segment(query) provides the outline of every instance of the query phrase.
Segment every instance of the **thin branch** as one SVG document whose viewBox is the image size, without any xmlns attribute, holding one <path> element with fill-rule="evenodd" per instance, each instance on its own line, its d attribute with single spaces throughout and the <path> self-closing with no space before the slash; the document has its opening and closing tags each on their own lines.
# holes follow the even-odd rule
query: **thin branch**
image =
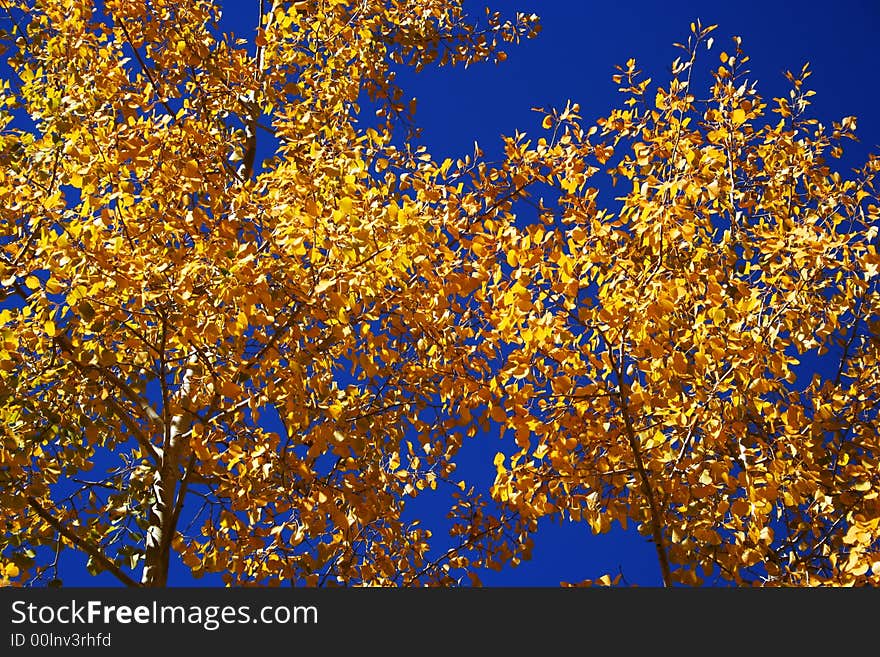
<svg viewBox="0 0 880 657">
<path fill-rule="evenodd" d="M 629 445 L 634 457 L 636 468 L 638 472 L 642 491 L 648 503 L 651 516 L 650 522 L 652 536 L 659 562 L 664 586 L 669 588 L 672 584 L 671 573 L 660 524 L 661 515 L 654 491 L 651 485 L 649 475 L 643 461 L 638 437 L 629 412 L 629 400 L 626 391 L 625 374 L 623 370 L 623 356 L 624 334 L 621 330 L 620 341 L 620 359 L 617 370 L 618 388 L 616 394 L 620 408 Z"/>
<path fill-rule="evenodd" d="M 112 397 L 108 396 L 105 402 L 135 437 L 139 444 L 158 462 L 159 455 L 147 436 L 125 410 Z M 87 365 L 75 358 L 68 347 L 72 346 L 63 335 L 55 339 L 62 345 L 62 355 L 66 349 L 69 355 L 68 359 L 79 371 L 86 375 L 89 370 L 99 369 L 97 366 Z"/>
<path fill-rule="evenodd" d="M 191 474 L 195 465 L 196 458 L 195 453 L 191 453 L 179 488 L 177 493 L 177 497 L 172 512 L 170 523 L 170 530 L 167 534 L 163 536 L 163 549 L 169 549 L 172 541 L 171 533 L 176 529 L 187 493 L 188 485 L 191 480 L 190 474 Z"/>
<path fill-rule="evenodd" d="M 111 573 L 127 586 L 132 587 L 139 587 L 139 584 L 121 570 L 116 564 L 100 552 L 98 548 L 80 537 L 64 526 L 47 512 L 33 496 L 27 496 L 27 501 L 37 514 L 60 534 L 89 556 L 106 570 Z"/>
<path fill-rule="evenodd" d="M 144 415 L 146 420 L 162 424 L 162 419 L 155 410 L 151 407 L 124 381 L 107 368 L 102 366 L 87 364 L 80 362 L 73 354 L 73 346 L 69 339 L 64 335 L 58 335 L 55 339 L 62 348 L 62 354 L 65 350 L 69 355 L 68 358 L 81 369 L 83 368 L 97 371 L 101 374 L 127 397 Z"/>
<path fill-rule="evenodd" d="M 129 33 L 123 21 L 119 21 L 118 24 L 121 29 L 139 64 L 146 75 L 152 86 L 156 91 L 158 95 L 159 87 L 154 77 L 150 68 L 146 65 L 137 48 L 135 48 Z M 166 100 L 160 100 L 160 102 L 173 120 L 176 115 Z"/>
<path fill-rule="evenodd" d="M 30 40 L 27 35 L 26 31 L 22 28 L 18 21 L 13 15 L 5 0 L 0 0 L 0 5 L 9 17 L 13 23 L 18 33 L 25 41 L 27 47 L 30 47 Z"/>
</svg>

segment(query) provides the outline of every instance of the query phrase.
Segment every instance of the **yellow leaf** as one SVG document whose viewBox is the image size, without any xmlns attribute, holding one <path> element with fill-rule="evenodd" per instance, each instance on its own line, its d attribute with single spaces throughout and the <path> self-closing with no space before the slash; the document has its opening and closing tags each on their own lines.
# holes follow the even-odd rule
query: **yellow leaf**
<svg viewBox="0 0 880 657">
<path fill-rule="evenodd" d="M 688 365 L 686 360 L 683 355 L 679 352 L 675 352 L 673 356 L 673 369 L 676 374 L 680 376 L 685 376 L 688 372 Z"/>
<path fill-rule="evenodd" d="M 531 298 L 526 295 L 520 295 L 517 300 L 517 306 L 521 311 L 527 312 L 533 308 L 533 304 Z"/>
<path fill-rule="evenodd" d="M 731 505 L 731 511 L 734 515 L 741 516 L 745 516 L 749 514 L 751 508 L 749 502 L 741 498 L 737 498 Z"/>
<path fill-rule="evenodd" d="M 55 337 L 57 334 L 57 328 L 55 324 L 51 319 L 45 323 L 44 328 L 46 332 L 49 337 Z"/>
<path fill-rule="evenodd" d="M 316 285 L 314 290 L 315 294 L 320 294 L 326 291 L 330 288 L 336 283 L 335 279 L 325 279 L 320 282 Z"/>
<path fill-rule="evenodd" d="M 29 275 L 25 281 L 26 286 L 31 290 L 35 290 L 40 288 L 40 281 L 37 276 L 33 275 Z"/>
<path fill-rule="evenodd" d="M 50 278 L 46 284 L 46 289 L 48 293 L 54 294 L 58 294 L 64 289 L 62 284 L 54 278 Z"/>
<path fill-rule="evenodd" d="M 497 422 L 505 422 L 507 419 L 507 415 L 502 407 L 496 405 L 492 407 L 490 411 L 490 415 L 491 419 Z"/>
<path fill-rule="evenodd" d="M 198 162 L 194 159 L 191 159 L 184 163 L 184 167 L 182 173 L 182 177 L 188 179 L 192 180 L 196 180 L 200 179 L 200 175 Z"/>
<path fill-rule="evenodd" d="M 735 125 L 739 125 L 743 123 L 746 119 L 746 115 L 743 110 L 738 108 L 739 109 L 734 110 L 732 114 L 732 120 Z"/>
<path fill-rule="evenodd" d="M 550 129 L 553 125 L 553 121 L 552 116 L 548 115 L 543 119 L 542 126 L 542 127 L 546 129 Z"/>
</svg>

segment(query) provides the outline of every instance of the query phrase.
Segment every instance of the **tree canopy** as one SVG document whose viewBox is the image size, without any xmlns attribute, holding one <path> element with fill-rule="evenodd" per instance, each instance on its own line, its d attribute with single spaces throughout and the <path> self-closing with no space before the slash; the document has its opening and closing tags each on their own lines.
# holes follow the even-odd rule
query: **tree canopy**
<svg viewBox="0 0 880 657">
<path fill-rule="evenodd" d="M 506 59 L 503 48 L 540 31 L 536 15 L 469 17 L 460 0 L 262 1 L 253 41 L 219 30 L 220 3 L 203 0 L 107 1 L 34 0 L 3 4 L 8 63 L 0 113 L 0 274 L 2 278 L 0 571 L 4 584 L 60 584 L 59 554 L 66 549 L 87 554 L 89 572 L 109 572 L 125 585 L 166 586 L 172 558 L 196 576 L 219 572 L 226 584 L 404 586 L 478 584 L 478 569 L 511 567 L 530 556 L 540 518 L 569 518 L 597 534 L 631 522 L 653 542 L 664 584 L 702 584 L 708 576 L 737 585 L 880 585 L 878 286 L 877 157 L 849 176 L 832 168 L 844 140 L 854 138 L 854 116 L 826 125 L 809 116 L 808 68 L 790 75 L 791 95 L 766 101 L 745 75 L 748 57 L 735 37 L 727 53 L 711 49 L 715 27 L 695 23 L 668 80 L 656 85 L 629 60 L 614 78 L 623 95 L 621 108 L 586 126 L 576 104 L 544 111 L 542 134 L 505 137 L 502 161 L 490 162 L 480 153 L 438 163 L 419 142 L 415 109 L 395 80 L 398 66 L 461 65 Z M 460 447 L 495 434 L 513 447 L 495 459 L 497 478 L 488 491 L 455 475 Z M 450 537 L 433 535 L 428 518 L 411 518 L 411 500 L 442 486 L 455 490 Z M 711 83 L 698 90 L 691 77 L 701 65 Z M 616 198 L 609 205 L 600 190 L 610 182 Z M 581 583 L 615 583 L 609 573 Z"/>
</svg>

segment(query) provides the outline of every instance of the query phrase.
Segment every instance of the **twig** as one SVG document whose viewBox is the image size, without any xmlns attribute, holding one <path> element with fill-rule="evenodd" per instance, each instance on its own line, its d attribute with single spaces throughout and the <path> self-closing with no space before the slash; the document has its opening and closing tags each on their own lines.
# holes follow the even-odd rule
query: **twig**
<svg viewBox="0 0 880 657">
<path fill-rule="evenodd" d="M 47 512 L 33 496 L 26 497 L 29 504 L 39 516 L 51 526 L 62 536 L 70 541 L 77 547 L 88 555 L 105 569 L 114 575 L 127 586 L 132 587 L 141 586 L 126 574 L 112 561 L 100 552 L 96 547 L 80 537 L 64 526 Z"/>
</svg>

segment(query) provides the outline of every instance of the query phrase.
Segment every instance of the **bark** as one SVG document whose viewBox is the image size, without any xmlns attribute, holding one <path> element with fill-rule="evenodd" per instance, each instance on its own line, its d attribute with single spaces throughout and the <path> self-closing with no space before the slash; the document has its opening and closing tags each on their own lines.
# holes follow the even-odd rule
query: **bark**
<svg viewBox="0 0 880 657">
<path fill-rule="evenodd" d="M 153 486 L 154 502 L 150 505 L 145 545 L 145 559 L 141 582 L 143 586 L 164 587 L 167 583 L 171 544 L 176 527 L 178 515 L 175 511 L 175 496 L 182 483 L 184 473 L 181 468 L 181 460 L 186 442 L 184 438 L 190 421 L 189 414 L 181 409 L 187 406 L 190 397 L 192 377 L 197 360 L 197 356 L 193 354 L 184 373 L 179 392 L 180 410 L 167 425 L 164 446 L 159 463 L 153 476 Z M 185 492 L 181 486 L 181 495 Z"/>
</svg>

